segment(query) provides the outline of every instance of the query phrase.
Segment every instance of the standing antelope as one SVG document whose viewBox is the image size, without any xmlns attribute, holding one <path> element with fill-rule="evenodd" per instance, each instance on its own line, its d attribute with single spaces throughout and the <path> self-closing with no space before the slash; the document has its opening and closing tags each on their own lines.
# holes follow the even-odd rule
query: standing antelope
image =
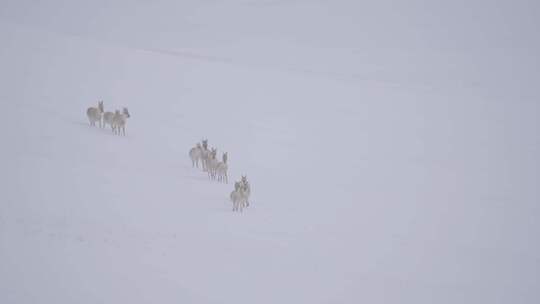
<svg viewBox="0 0 540 304">
<path fill-rule="evenodd" d="M 222 162 L 219 162 L 217 165 L 216 172 L 218 181 L 222 181 L 223 182 L 228 183 L 228 177 L 227 173 L 228 169 L 228 163 L 227 165 L 228 156 L 227 152 L 224 152 L 222 158 Z"/>
<path fill-rule="evenodd" d="M 113 132 L 116 134 L 120 135 L 121 130 L 124 136 L 126 135 L 125 131 L 125 127 L 127 119 L 128 118 L 130 117 L 130 114 L 127 108 L 123 108 L 123 110 L 121 114 L 119 110 L 116 110 L 113 119 Z"/>
<path fill-rule="evenodd" d="M 241 187 L 244 189 L 246 197 L 246 207 L 250 206 L 249 205 L 249 199 L 251 192 L 251 188 L 250 184 L 247 179 L 247 174 L 246 176 L 242 176 L 240 183 L 241 183 Z"/>
<path fill-rule="evenodd" d="M 200 161 L 202 152 L 202 148 L 200 143 L 197 143 L 196 146 L 191 149 L 190 148 L 189 155 L 192 162 L 192 166 L 198 168 L 199 166 L 199 159 Z"/>
<path fill-rule="evenodd" d="M 235 190 L 231 192 L 230 197 L 231 200 L 233 204 L 233 211 L 238 211 L 242 212 L 242 211 L 246 204 L 247 200 L 247 198 L 244 187 L 243 188 L 241 182 L 235 182 Z"/>
<path fill-rule="evenodd" d="M 211 152 L 208 148 L 208 141 L 207 139 L 202 140 L 201 159 L 203 172 L 208 170 L 207 166 L 208 160 L 210 156 L 210 152 Z"/>
<path fill-rule="evenodd" d="M 104 111 L 103 101 L 99 101 L 98 103 L 98 107 L 92 107 L 88 108 L 86 112 L 91 126 L 95 126 L 95 122 L 99 122 L 99 126 L 101 129 L 102 125 L 102 114 Z"/>
<path fill-rule="evenodd" d="M 216 158 L 217 153 L 217 149 L 216 148 L 212 148 L 210 152 L 209 156 L 207 160 L 207 167 L 208 175 L 210 179 L 216 179 L 216 169 L 218 162 Z"/>
<path fill-rule="evenodd" d="M 114 121 L 114 117 L 115 113 L 113 112 L 105 112 L 103 115 L 103 127 L 106 127 L 108 123 L 111 126 L 113 133 L 115 129 Z"/>
</svg>

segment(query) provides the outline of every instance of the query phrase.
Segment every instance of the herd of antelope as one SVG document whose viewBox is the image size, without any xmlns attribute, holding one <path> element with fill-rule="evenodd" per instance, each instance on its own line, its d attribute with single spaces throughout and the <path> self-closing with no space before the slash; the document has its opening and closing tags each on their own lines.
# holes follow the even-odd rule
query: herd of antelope
<svg viewBox="0 0 540 304">
<path fill-rule="evenodd" d="M 128 118 L 130 118 L 130 114 L 127 108 L 123 107 L 122 111 L 118 110 L 114 112 L 104 112 L 104 108 L 103 101 L 99 101 L 97 107 L 92 107 L 88 108 L 86 113 L 89 120 L 91 126 L 95 126 L 97 121 L 100 128 L 105 128 L 108 124 L 111 128 L 113 133 L 119 135 L 126 135 L 125 127 Z"/>
<path fill-rule="evenodd" d="M 212 180 L 216 180 L 219 182 L 228 183 L 228 166 L 227 162 L 228 158 L 227 152 L 222 154 L 222 161 L 217 160 L 217 148 L 208 149 L 208 141 L 206 138 L 202 143 L 197 143 L 195 147 L 191 148 L 189 152 L 189 156 L 192 162 L 192 166 L 199 168 L 199 164 L 203 171 L 208 173 L 208 177 Z M 127 135 L 125 130 L 127 119 L 131 117 L 127 108 L 113 112 L 105 112 L 103 101 L 99 101 L 97 107 L 91 107 L 87 109 L 86 113 L 91 126 L 95 126 L 97 121 L 100 128 L 105 128 L 108 124 L 111 128 L 113 133 L 119 135 Z M 251 187 L 246 176 L 242 176 L 240 181 L 235 182 L 234 188 L 229 197 L 233 204 L 233 211 L 240 211 L 249 206 L 249 199 L 251 192 Z"/>
<path fill-rule="evenodd" d="M 208 177 L 212 180 L 216 180 L 220 182 L 228 183 L 228 166 L 227 161 L 228 157 L 227 152 L 223 153 L 221 162 L 217 160 L 217 149 L 215 148 L 208 149 L 208 140 L 202 140 L 202 144 L 198 142 L 189 152 L 189 156 L 192 162 L 192 166 L 198 168 L 200 162 L 203 171 L 208 173 Z"/>
<path fill-rule="evenodd" d="M 217 148 L 208 148 L 208 139 L 204 139 L 201 143 L 197 143 L 194 147 L 189 150 L 189 156 L 192 162 L 193 167 L 201 168 L 205 172 L 207 172 L 209 179 L 221 182 L 228 183 L 228 155 L 226 151 L 222 155 L 222 161 L 217 161 Z M 240 211 L 249 206 L 249 199 L 251 192 L 251 187 L 247 179 L 247 176 L 242 176 L 240 181 L 235 182 L 235 188 L 230 195 L 230 198 L 233 204 L 233 211 Z"/>
</svg>

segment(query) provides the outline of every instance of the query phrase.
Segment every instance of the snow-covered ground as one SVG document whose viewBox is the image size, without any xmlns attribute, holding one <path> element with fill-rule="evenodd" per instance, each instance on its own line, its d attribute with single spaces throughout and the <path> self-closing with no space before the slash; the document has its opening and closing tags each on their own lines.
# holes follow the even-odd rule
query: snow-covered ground
<svg viewBox="0 0 540 304">
<path fill-rule="evenodd" d="M 0 100 L 3 113 L 0 122 L 0 303 L 476 303 L 540 303 L 540 72 L 539 5 L 532 1 L 249 1 L 12 1 L 0 2 Z M 233 213 L 228 198 L 232 186 L 209 181 L 203 172 L 192 168 L 187 151 L 203 138 L 229 155 L 231 180 L 247 174 L 253 187 L 252 206 L 241 214 Z M 108 130 L 89 127 L 85 111 L 103 98 L 106 111 L 125 106 L 131 111 L 126 137 L 116 137 Z"/>
</svg>

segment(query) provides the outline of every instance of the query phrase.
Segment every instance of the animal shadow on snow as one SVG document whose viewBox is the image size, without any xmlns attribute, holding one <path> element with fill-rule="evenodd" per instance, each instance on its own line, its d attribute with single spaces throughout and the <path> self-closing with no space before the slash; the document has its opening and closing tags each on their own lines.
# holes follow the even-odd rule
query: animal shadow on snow
<svg viewBox="0 0 540 304">
<path fill-rule="evenodd" d="M 114 138 L 131 137 L 127 134 L 124 136 L 119 136 L 114 134 L 110 128 L 110 127 L 105 128 L 101 128 L 93 126 L 92 126 L 87 122 L 77 121 L 73 120 L 69 120 L 70 124 L 78 126 L 82 128 L 87 128 L 92 131 L 102 133 L 108 135 L 116 137 Z"/>
</svg>

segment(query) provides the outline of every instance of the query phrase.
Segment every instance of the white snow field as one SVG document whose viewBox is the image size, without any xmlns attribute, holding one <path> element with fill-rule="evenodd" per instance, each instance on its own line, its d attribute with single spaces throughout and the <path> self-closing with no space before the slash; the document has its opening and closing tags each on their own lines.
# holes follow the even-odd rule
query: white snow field
<svg viewBox="0 0 540 304">
<path fill-rule="evenodd" d="M 540 4 L 535 1 L 275 1 L 268 0 L 192 1 L 4 1 L 0 1 L 0 159 L 0 304 L 38 303 L 273 303 L 540 303 Z M 234 186 L 210 181 L 204 173 L 191 167 L 188 150 L 204 137 L 221 152 L 228 151 L 231 182 L 246 173 L 252 185 L 252 205 L 242 213 L 234 213 L 228 196 Z M 127 106 L 131 114 L 124 137 L 114 136 L 109 129 L 90 128 L 85 111 L 104 99 L 105 111 Z"/>
</svg>

